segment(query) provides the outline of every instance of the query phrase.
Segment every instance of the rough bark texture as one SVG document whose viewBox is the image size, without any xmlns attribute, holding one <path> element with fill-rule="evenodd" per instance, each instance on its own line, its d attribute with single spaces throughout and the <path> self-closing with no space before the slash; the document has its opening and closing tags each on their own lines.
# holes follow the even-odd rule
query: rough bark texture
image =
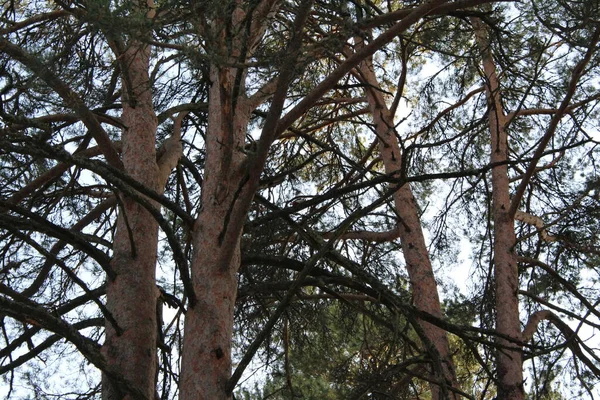
<svg viewBox="0 0 600 400">
<path fill-rule="evenodd" d="M 103 352 L 109 365 L 122 373 L 124 378 L 132 385 L 142 391 L 147 399 L 154 398 L 155 386 L 157 325 L 156 316 L 157 295 L 155 283 L 158 231 L 158 223 L 140 204 L 120 194 L 121 203 L 114 242 L 112 266 L 116 274 L 116 279 L 107 281 L 107 306 L 123 332 L 119 336 L 110 323 L 106 323 L 106 337 Z M 155 137 L 157 122 L 152 103 L 152 95 L 148 76 L 150 48 L 140 43 L 135 42 L 130 45 L 122 56 L 129 70 L 122 72 L 129 75 L 122 80 L 131 83 L 130 90 L 123 90 L 123 108 L 122 119 L 127 128 L 123 131 L 122 140 L 123 147 L 122 155 L 125 172 L 135 179 L 152 189 L 157 190 L 158 169 L 155 151 Z M 134 398 L 113 381 L 104 375 L 103 380 L 103 398 L 107 400 Z"/>
<path fill-rule="evenodd" d="M 239 2 L 232 11 L 221 9 L 208 24 L 215 35 L 211 48 L 213 61 L 210 68 L 210 80 L 205 172 L 202 190 L 202 207 L 194 225 L 191 276 L 193 287 L 198 299 L 195 304 L 190 304 L 185 319 L 180 398 L 184 400 L 220 400 L 231 399 L 231 393 L 227 393 L 226 387 L 231 375 L 231 350 L 234 310 L 237 291 L 237 274 L 240 264 L 240 239 L 243 226 L 254 193 L 258 185 L 259 174 L 250 174 L 250 159 L 245 149 L 247 128 L 249 123 L 251 108 L 245 94 L 246 70 L 229 67 L 250 56 L 254 45 L 262 33 L 264 20 L 275 2 L 263 2 L 256 10 L 256 16 L 249 31 L 239 28 L 245 23 L 246 13 Z"/>
<path fill-rule="evenodd" d="M 438 317 L 443 317 L 436 283 L 421 226 L 417 204 L 409 184 L 404 184 L 394 195 L 394 204 L 399 220 L 398 227 L 400 239 L 413 294 L 414 305 L 419 309 L 427 312 Z M 372 61 L 368 59 L 359 65 L 359 73 L 368 87 L 366 93 L 379 141 L 379 147 L 386 174 L 399 173 L 402 168 L 402 154 L 394 125 L 393 116 L 385 102 L 376 77 L 373 70 Z M 456 377 L 449 349 L 448 339 L 445 331 L 427 322 L 421 322 L 421 327 L 432 346 L 441 364 L 441 371 L 434 371 L 434 380 L 442 381 L 448 385 L 457 387 Z M 446 387 L 431 383 L 432 399 L 450 398 L 454 399 L 458 397 Z"/>
<path fill-rule="evenodd" d="M 234 89 L 235 70 L 213 66 L 211 70 L 212 85 L 210 91 L 206 168 L 202 194 L 202 209 L 194 227 L 194 253 L 192 263 L 192 282 L 198 297 L 197 303 L 189 308 L 186 314 L 181 384 L 181 398 L 215 400 L 232 398 L 226 393 L 225 386 L 231 374 L 231 351 L 233 316 L 237 286 L 237 273 L 240 262 L 239 240 L 243 224 L 238 215 L 244 215 L 249 204 L 248 191 L 248 172 L 245 167 L 247 158 L 243 152 L 249 116 L 244 103 L 232 104 L 232 96 Z"/>
<path fill-rule="evenodd" d="M 496 328 L 499 333 L 519 341 L 521 337 L 518 298 L 519 285 L 517 259 L 514 249 L 516 242 L 514 226 L 514 216 L 509 213 L 510 205 L 508 168 L 506 162 L 508 158 L 508 140 L 505 128 L 506 120 L 501 102 L 500 87 L 493 59 L 490 52 L 485 28 L 479 19 L 474 18 L 472 22 L 481 52 L 486 82 L 486 93 L 488 101 L 488 118 L 491 140 L 491 164 L 499 163 L 492 170 L 492 179 L 493 201 L 492 208 L 494 224 L 494 261 L 496 312 Z M 497 361 L 498 385 L 498 400 L 520 400 L 525 398 L 523 383 L 523 358 L 521 349 L 513 342 L 499 337 L 497 341 L 499 347 Z"/>
</svg>

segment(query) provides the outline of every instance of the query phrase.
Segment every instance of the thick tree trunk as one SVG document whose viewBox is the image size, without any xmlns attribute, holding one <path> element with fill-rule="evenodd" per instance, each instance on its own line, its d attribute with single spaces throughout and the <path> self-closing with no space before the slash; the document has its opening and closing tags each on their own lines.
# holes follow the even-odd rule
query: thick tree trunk
<svg viewBox="0 0 600 400">
<path fill-rule="evenodd" d="M 221 400 L 232 398 L 226 392 L 226 384 L 231 375 L 231 352 L 233 317 L 237 288 L 237 273 L 240 260 L 239 245 L 227 249 L 219 245 L 219 229 L 222 227 L 228 204 L 216 204 L 203 211 L 197 222 L 194 243 L 196 248 L 192 265 L 192 280 L 195 291 L 198 295 L 198 301 L 193 307 L 189 307 L 186 314 L 182 373 L 180 387 L 182 400 L 191 399 Z M 228 265 L 218 265 L 224 259 L 229 259 Z"/>
<path fill-rule="evenodd" d="M 491 163 L 497 165 L 492 168 L 492 178 L 493 198 L 492 209 L 494 224 L 494 253 L 496 316 L 496 328 L 499 333 L 519 342 L 521 336 L 518 297 L 519 284 L 517 258 L 514 248 L 516 241 L 514 226 L 514 216 L 509 214 L 510 204 L 508 165 L 508 139 L 506 129 L 506 118 L 502 107 L 499 81 L 489 47 L 486 31 L 480 20 L 473 17 L 472 22 L 481 53 L 486 82 L 486 91 L 488 102 L 488 118 L 491 140 Z M 521 400 L 525 398 L 523 383 L 523 359 L 521 349 L 512 341 L 498 337 L 497 371 L 498 375 L 498 400 Z"/>
<path fill-rule="evenodd" d="M 417 204 L 409 184 L 404 184 L 393 196 L 396 211 L 399 218 L 399 234 L 413 295 L 414 304 L 418 309 L 441 318 L 443 316 L 440 303 L 437 286 L 421 226 Z M 400 171 L 402 167 L 402 155 L 394 123 L 393 116 L 385 102 L 372 66 L 372 61 L 368 59 L 359 65 L 359 73 L 368 88 L 366 92 L 370 110 L 372 114 L 377 136 L 379 140 L 379 148 L 384 164 L 385 172 L 389 174 Z M 446 385 L 458 387 L 452 359 L 450 353 L 447 335 L 445 331 L 427 322 L 421 322 L 421 328 L 433 347 L 441 364 L 441 369 L 433 373 L 434 379 L 443 381 Z M 454 399 L 459 397 L 445 387 L 431 383 L 432 399 L 450 398 Z"/>
<path fill-rule="evenodd" d="M 198 298 L 197 303 L 189 307 L 186 315 L 182 362 L 181 400 L 219 400 L 230 399 L 231 395 L 226 392 L 226 384 L 231 375 L 231 352 L 233 317 L 237 288 L 237 274 L 240 262 L 240 251 L 239 242 L 245 217 L 256 185 L 250 185 L 248 181 L 247 160 L 244 149 L 246 131 L 249 121 L 249 114 L 243 101 L 233 104 L 235 70 L 213 66 L 211 70 L 212 84 L 209 95 L 209 119 L 207 141 L 206 173 L 202 190 L 202 208 L 194 227 L 194 250 L 191 275 L 193 286 Z"/>
<path fill-rule="evenodd" d="M 117 333 L 109 322 L 106 326 L 106 337 L 103 352 L 109 365 L 121 372 L 129 383 L 143 392 L 148 399 L 154 398 L 155 386 L 157 328 L 155 272 L 157 252 L 158 225 L 150 213 L 132 199 L 120 194 L 122 206 L 119 211 L 114 242 L 112 266 L 116 274 L 116 279 L 107 281 L 107 307 L 116 320 L 121 331 Z M 123 121 L 126 126 L 122 136 L 122 155 L 125 172 L 148 187 L 157 190 L 158 167 L 156 162 L 155 139 L 157 120 L 152 103 L 152 95 L 148 76 L 150 47 L 134 41 L 122 55 L 124 63 L 128 68 L 123 74 Z M 134 398 L 107 377 L 103 376 L 103 398 L 107 400 Z"/>
</svg>

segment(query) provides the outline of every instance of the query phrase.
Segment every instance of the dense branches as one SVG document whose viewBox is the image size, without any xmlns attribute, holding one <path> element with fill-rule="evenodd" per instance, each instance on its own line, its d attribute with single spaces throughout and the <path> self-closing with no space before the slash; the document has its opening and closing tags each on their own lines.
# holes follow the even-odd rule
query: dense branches
<svg viewBox="0 0 600 400">
<path fill-rule="evenodd" d="M 599 183 L 596 158 L 599 135 L 600 9 L 597 1 L 557 0 L 516 4 L 484 0 L 432 1 L 174 1 L 17 1 L 6 1 L 0 10 L 0 364 L 8 397 L 230 399 L 234 392 L 245 398 L 414 398 L 427 394 L 433 398 L 542 399 L 595 393 L 600 374 L 597 342 L 585 340 L 600 326 L 598 280 Z M 42 373 L 42 364 L 67 353 L 57 369 Z M 57 380 L 68 369 L 78 374 L 75 381 Z M 569 383 L 558 390 L 555 380 Z"/>
</svg>

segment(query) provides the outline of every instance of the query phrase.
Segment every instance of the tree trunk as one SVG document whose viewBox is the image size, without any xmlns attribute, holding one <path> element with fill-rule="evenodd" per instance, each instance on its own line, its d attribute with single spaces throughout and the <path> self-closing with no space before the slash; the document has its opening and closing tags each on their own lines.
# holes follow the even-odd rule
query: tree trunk
<svg viewBox="0 0 600 400">
<path fill-rule="evenodd" d="M 440 303 L 437 286 L 421 226 L 417 204 L 409 184 L 404 184 L 393 196 L 395 207 L 399 220 L 398 226 L 400 239 L 412 290 L 414 304 L 418 309 L 441 318 L 443 316 Z M 402 155 L 396 131 L 394 125 L 393 116 L 385 102 L 372 66 L 372 61 L 369 57 L 358 66 L 360 75 L 367 87 L 366 93 L 379 141 L 379 147 L 386 174 L 399 173 L 402 168 Z M 445 331 L 427 322 L 420 322 L 421 327 L 426 337 L 430 342 L 439 361 L 438 367 L 434 366 L 433 376 L 436 381 L 443 381 L 442 385 L 431 383 L 432 399 L 449 398 L 454 399 L 459 398 L 444 385 L 457 387 L 455 371 L 450 353 L 447 335 Z"/>
<path fill-rule="evenodd" d="M 485 28 L 479 19 L 473 18 L 472 23 L 481 53 L 486 83 L 486 93 L 488 101 L 488 118 L 491 140 L 491 163 L 496 165 L 492 169 L 492 209 L 494 224 L 494 260 L 496 315 L 496 328 L 499 333 L 517 341 L 521 338 L 518 297 L 519 284 L 517 258 L 514 248 L 516 241 L 514 226 L 514 216 L 509 214 L 510 204 L 508 165 L 508 139 L 506 129 L 506 118 L 502 107 L 499 82 L 490 49 Z M 523 385 L 523 362 L 522 351 L 515 342 L 502 338 L 498 338 L 497 372 L 498 376 L 498 400 L 521 400 L 525 397 Z"/>
<path fill-rule="evenodd" d="M 117 333 L 110 323 L 106 323 L 106 337 L 103 352 L 109 365 L 118 370 L 129 383 L 143 392 L 146 398 L 154 399 L 156 363 L 156 342 L 157 338 L 155 269 L 157 256 L 158 224 L 148 211 L 134 200 L 119 193 L 121 204 L 114 241 L 112 266 L 116 274 L 116 279 L 107 281 L 107 307 L 116 320 L 121 331 Z M 122 137 L 122 158 L 126 173 L 153 190 L 157 190 L 158 169 L 155 151 L 155 135 L 157 127 L 157 119 L 153 109 L 151 88 L 149 82 L 149 67 L 150 47 L 138 42 L 132 42 L 122 56 L 127 69 L 123 71 L 123 108 L 122 117 L 125 127 Z M 108 377 L 103 376 L 103 398 L 107 400 L 133 398 Z"/>
<path fill-rule="evenodd" d="M 209 116 L 207 140 L 206 173 L 202 189 L 202 208 L 194 227 L 194 251 L 191 269 L 192 284 L 198 299 L 196 304 L 191 304 L 186 314 L 182 361 L 181 400 L 194 399 L 219 400 L 232 398 L 224 389 L 231 374 L 231 352 L 233 317 L 237 288 L 237 274 L 240 263 L 240 250 L 239 243 L 243 225 L 256 185 L 250 185 L 247 167 L 248 160 L 244 153 L 245 137 L 250 114 L 241 98 L 237 104 L 233 104 L 235 85 L 235 69 L 211 66 L 211 85 L 209 96 Z"/>
</svg>

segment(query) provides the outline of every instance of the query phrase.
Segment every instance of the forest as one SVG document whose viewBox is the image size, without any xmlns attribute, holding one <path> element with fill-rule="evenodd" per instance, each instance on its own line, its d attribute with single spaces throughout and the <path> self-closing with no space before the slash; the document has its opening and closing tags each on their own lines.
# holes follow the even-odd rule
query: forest
<svg viewBox="0 0 600 400">
<path fill-rule="evenodd" d="M 600 0 L 0 0 L 0 396 L 7 399 L 200 400 L 319 399 L 548 400 L 600 398 L 600 172 L 596 162 L 600 141 Z"/>
</svg>

